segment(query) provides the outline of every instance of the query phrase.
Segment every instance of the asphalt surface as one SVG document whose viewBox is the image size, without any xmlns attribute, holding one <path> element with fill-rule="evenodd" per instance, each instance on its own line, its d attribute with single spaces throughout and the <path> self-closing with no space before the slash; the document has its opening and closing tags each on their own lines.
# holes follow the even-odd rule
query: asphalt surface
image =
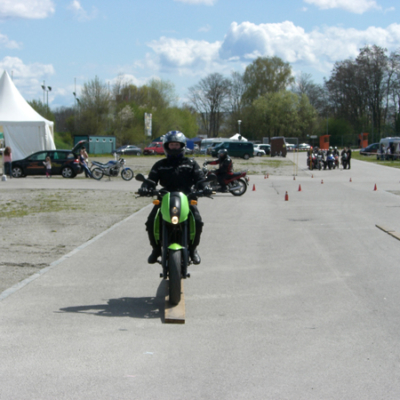
<svg viewBox="0 0 400 400">
<path fill-rule="evenodd" d="M 251 176 L 249 191 L 242 198 L 220 193 L 214 200 L 200 199 L 199 206 L 205 225 L 199 250 L 203 263 L 191 267 L 192 277 L 185 281 L 186 325 L 163 324 L 163 286 L 159 277 L 160 267 L 146 264 L 150 249 L 143 225 L 151 208 L 145 208 L 53 264 L 45 272 L 0 301 L 0 399 L 307 399 L 400 399 L 400 262 L 400 242 L 374 225 L 379 224 L 400 232 L 400 196 L 391 192 L 400 191 L 400 170 L 352 160 L 352 170 L 304 171 L 301 177 Z M 300 155 L 300 171 L 305 165 L 305 155 Z"/>
</svg>

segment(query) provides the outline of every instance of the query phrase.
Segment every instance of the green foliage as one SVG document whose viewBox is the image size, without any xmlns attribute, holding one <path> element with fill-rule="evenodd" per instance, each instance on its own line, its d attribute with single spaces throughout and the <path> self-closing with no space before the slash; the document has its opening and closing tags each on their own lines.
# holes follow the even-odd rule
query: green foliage
<svg viewBox="0 0 400 400">
<path fill-rule="evenodd" d="M 259 97 L 265 94 L 279 92 L 284 90 L 295 81 L 294 80 L 290 64 L 285 62 L 278 57 L 259 57 L 249 65 L 246 68 L 243 79 L 247 89 L 245 95 L 245 97 L 250 104 Z"/>
<path fill-rule="evenodd" d="M 62 133 L 55 132 L 54 135 L 54 139 L 55 145 L 57 149 L 71 149 L 73 146 L 73 139 L 70 133 L 66 132 Z"/>
<path fill-rule="evenodd" d="M 299 96 L 292 92 L 283 90 L 285 91 L 273 92 L 261 96 L 253 102 L 253 107 L 256 118 L 256 123 L 259 127 L 259 131 L 255 134 L 260 140 L 263 136 L 267 136 L 271 137 L 276 136 L 306 136 L 307 132 L 312 129 L 316 116 L 316 111 L 310 104 L 306 95 Z"/>
<path fill-rule="evenodd" d="M 31 100 L 33 101 L 28 101 L 28 104 L 37 112 L 43 117 L 48 120 L 54 122 L 55 120 L 54 114 L 50 111 L 50 109 L 46 104 L 39 100 Z"/>
<path fill-rule="evenodd" d="M 356 146 L 356 136 L 353 130 L 353 128 L 350 122 L 344 119 L 328 118 L 330 119 L 322 118 L 318 119 L 318 125 L 316 131 L 318 136 L 325 135 L 330 135 L 329 141 L 331 146 L 336 146 L 340 147 L 349 146 Z"/>
</svg>

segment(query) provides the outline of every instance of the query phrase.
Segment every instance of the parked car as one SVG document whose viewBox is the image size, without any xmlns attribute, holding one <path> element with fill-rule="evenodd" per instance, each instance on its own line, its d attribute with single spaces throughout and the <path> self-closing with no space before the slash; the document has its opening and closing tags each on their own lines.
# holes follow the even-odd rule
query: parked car
<svg viewBox="0 0 400 400">
<path fill-rule="evenodd" d="M 258 145 L 260 149 L 264 150 L 266 155 L 270 155 L 271 153 L 271 145 L 269 144 L 260 144 Z"/>
<path fill-rule="evenodd" d="M 164 155 L 164 150 L 163 143 L 161 142 L 153 142 L 146 147 L 145 147 L 143 151 L 143 155 L 153 155 L 157 154 L 160 155 Z"/>
<path fill-rule="evenodd" d="M 297 148 L 300 151 L 307 151 L 312 147 L 308 144 L 306 143 L 302 143 L 298 145 Z"/>
<path fill-rule="evenodd" d="M 376 154 L 379 148 L 379 143 L 373 143 L 364 148 L 360 150 L 360 155 L 364 155 L 367 156 L 372 154 L 370 153 Z"/>
<path fill-rule="evenodd" d="M 259 144 L 254 144 L 254 156 L 262 156 L 266 155 L 265 151 L 261 148 Z"/>
<path fill-rule="evenodd" d="M 124 156 L 125 155 L 135 155 L 139 156 L 142 155 L 142 151 L 138 146 L 132 145 L 125 145 L 118 148 L 112 152 L 113 155 L 117 154 L 118 155 Z"/>
<path fill-rule="evenodd" d="M 25 177 L 31 175 L 41 175 L 45 176 L 46 172 L 46 168 L 43 163 L 48 155 L 51 160 L 51 175 L 61 175 L 65 178 L 73 178 L 78 174 L 82 173 L 82 168 L 79 162 L 79 151 L 86 141 L 81 141 L 71 150 L 45 150 L 34 153 L 24 159 L 18 160 L 12 162 L 12 175 L 16 178 Z"/>
<path fill-rule="evenodd" d="M 290 143 L 286 143 L 287 152 L 288 151 L 294 151 L 295 147 L 295 145 Z"/>
</svg>

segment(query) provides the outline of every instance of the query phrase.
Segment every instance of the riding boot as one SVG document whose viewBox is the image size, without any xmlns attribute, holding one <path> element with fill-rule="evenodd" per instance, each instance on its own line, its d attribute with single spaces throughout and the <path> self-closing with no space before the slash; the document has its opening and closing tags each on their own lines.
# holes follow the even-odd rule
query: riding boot
<svg viewBox="0 0 400 400">
<path fill-rule="evenodd" d="M 226 185 L 224 186 L 221 185 L 221 192 L 224 193 L 228 193 L 229 192 L 227 186 Z"/>
<path fill-rule="evenodd" d="M 148 235 L 150 243 L 152 247 L 152 252 L 148 258 L 148 263 L 150 264 L 154 264 L 156 263 L 159 256 L 161 256 L 161 247 L 156 241 L 154 237 L 150 232 L 148 229 Z"/>
<path fill-rule="evenodd" d="M 158 245 L 157 247 L 153 247 L 152 252 L 148 258 L 148 263 L 151 264 L 155 264 L 157 261 L 159 256 L 161 256 L 161 249 Z"/>
<path fill-rule="evenodd" d="M 197 250 L 197 248 L 190 247 L 189 250 L 190 256 L 193 263 L 193 264 L 197 265 L 201 263 L 201 259 L 199 254 Z"/>
</svg>

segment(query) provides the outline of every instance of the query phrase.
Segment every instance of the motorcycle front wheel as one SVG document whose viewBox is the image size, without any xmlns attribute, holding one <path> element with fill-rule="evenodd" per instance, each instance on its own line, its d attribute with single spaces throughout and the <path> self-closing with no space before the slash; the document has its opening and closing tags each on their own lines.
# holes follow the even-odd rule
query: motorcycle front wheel
<svg viewBox="0 0 400 400">
<path fill-rule="evenodd" d="M 121 176 L 125 181 L 129 181 L 130 180 L 134 177 L 134 173 L 133 173 L 132 169 L 128 168 L 124 168 L 121 172 Z"/>
<path fill-rule="evenodd" d="M 99 168 L 93 168 L 91 172 L 94 179 L 98 180 L 102 179 L 103 175 L 103 171 Z"/>
<path fill-rule="evenodd" d="M 176 305 L 180 302 L 181 298 L 181 269 L 182 255 L 181 250 L 173 251 L 175 250 L 170 250 L 169 253 L 168 267 L 169 269 L 169 301 L 172 305 Z"/>
<path fill-rule="evenodd" d="M 247 190 L 247 185 L 245 181 L 242 179 L 240 179 L 235 182 L 232 183 L 232 185 L 237 186 L 240 188 L 230 191 L 234 196 L 240 196 L 244 194 Z"/>
</svg>

